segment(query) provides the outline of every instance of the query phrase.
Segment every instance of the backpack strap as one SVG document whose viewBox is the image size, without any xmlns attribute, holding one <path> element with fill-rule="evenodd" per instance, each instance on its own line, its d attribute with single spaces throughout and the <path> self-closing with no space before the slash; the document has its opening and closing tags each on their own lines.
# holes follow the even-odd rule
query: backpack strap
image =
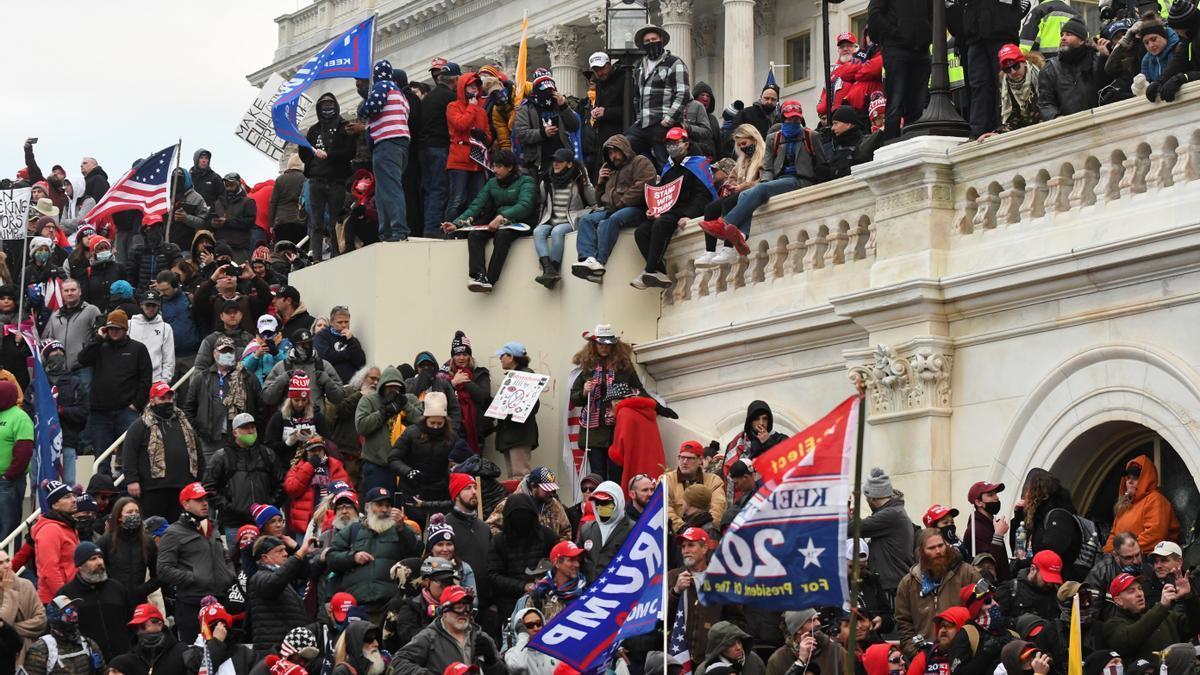
<svg viewBox="0 0 1200 675">
<path fill-rule="evenodd" d="M 978 629 L 975 625 L 971 624 L 964 625 L 962 630 L 966 632 L 968 639 L 970 648 L 970 652 L 973 657 L 976 654 L 981 637 Z"/>
</svg>

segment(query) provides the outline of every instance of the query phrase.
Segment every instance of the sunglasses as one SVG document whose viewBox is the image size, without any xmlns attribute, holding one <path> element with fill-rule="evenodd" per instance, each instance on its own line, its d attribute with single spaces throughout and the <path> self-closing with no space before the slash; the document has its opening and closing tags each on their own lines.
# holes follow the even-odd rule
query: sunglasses
<svg viewBox="0 0 1200 675">
<path fill-rule="evenodd" d="M 1001 70 L 1006 73 L 1015 72 L 1019 70 L 1021 66 L 1020 62 L 1014 62 L 1007 65 L 1001 66 Z"/>
<path fill-rule="evenodd" d="M 532 622 L 523 623 L 524 627 L 531 630 L 535 629 L 539 629 L 543 627 L 543 622 L 539 621 L 534 621 Z"/>
<path fill-rule="evenodd" d="M 902 656 L 898 653 L 894 653 L 893 655 L 889 656 L 888 661 L 889 664 L 898 665 L 902 665 L 903 661 Z"/>
</svg>

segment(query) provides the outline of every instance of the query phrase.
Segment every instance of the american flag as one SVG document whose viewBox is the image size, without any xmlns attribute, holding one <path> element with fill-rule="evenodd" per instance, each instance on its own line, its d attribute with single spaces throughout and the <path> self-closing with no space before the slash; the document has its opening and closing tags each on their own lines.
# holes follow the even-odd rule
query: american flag
<svg viewBox="0 0 1200 675">
<path fill-rule="evenodd" d="M 114 184 L 86 216 L 87 222 L 96 223 L 110 218 L 113 213 L 131 210 L 142 211 L 144 223 L 154 222 L 167 214 L 169 205 L 168 188 L 176 146 L 171 146 L 150 156 L 133 168 Z"/>
<path fill-rule="evenodd" d="M 685 593 L 680 599 L 673 623 L 668 645 L 668 654 L 676 660 L 681 666 L 680 675 L 687 675 L 692 672 L 693 666 L 689 650 L 686 629 L 686 608 L 687 602 Z"/>
<path fill-rule="evenodd" d="M 578 502 L 583 497 L 578 487 L 581 481 L 588 471 L 586 451 L 579 448 L 579 443 L 581 431 L 580 420 L 581 409 L 573 404 L 570 398 L 569 387 L 567 387 L 567 404 L 565 408 L 565 422 L 566 432 L 563 443 L 563 465 L 571 468 L 574 480 L 570 484 L 571 497 Z M 573 383 L 580 373 L 580 369 L 576 365 L 569 372 L 566 382 Z"/>
</svg>

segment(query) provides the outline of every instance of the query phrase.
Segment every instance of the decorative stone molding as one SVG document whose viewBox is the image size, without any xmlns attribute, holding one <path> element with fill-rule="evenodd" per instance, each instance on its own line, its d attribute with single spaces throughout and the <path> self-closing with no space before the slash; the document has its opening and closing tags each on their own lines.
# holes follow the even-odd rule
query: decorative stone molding
<svg viewBox="0 0 1200 675">
<path fill-rule="evenodd" d="M 493 63 L 498 64 L 506 73 L 511 71 L 515 68 L 519 50 L 517 46 L 500 46 L 484 54 L 484 60 L 489 63 Z"/>
<path fill-rule="evenodd" d="M 663 24 L 687 23 L 691 21 L 693 14 L 693 0 L 660 0 L 659 6 Z"/>
<path fill-rule="evenodd" d="M 756 0 L 754 10 L 754 22 L 756 35 L 768 35 L 773 33 L 775 29 L 776 17 L 775 13 L 776 5 L 776 0 Z"/>
<path fill-rule="evenodd" d="M 601 5 L 588 12 L 587 19 L 601 38 L 607 45 L 607 39 L 606 35 L 607 27 L 607 17 L 605 5 Z"/>
<path fill-rule="evenodd" d="M 552 67 L 559 63 L 570 61 L 572 62 L 577 58 L 581 35 L 573 26 L 555 25 L 550 27 L 540 36 L 545 41 L 551 61 Z"/>
<path fill-rule="evenodd" d="M 951 379 L 954 357 L 944 344 L 920 342 L 912 343 L 898 351 L 884 344 L 877 345 L 870 355 L 870 361 L 849 367 L 849 379 L 857 386 L 864 387 L 867 391 L 870 403 L 870 415 L 874 417 L 909 416 L 916 412 L 948 415 L 952 400 Z"/>
</svg>

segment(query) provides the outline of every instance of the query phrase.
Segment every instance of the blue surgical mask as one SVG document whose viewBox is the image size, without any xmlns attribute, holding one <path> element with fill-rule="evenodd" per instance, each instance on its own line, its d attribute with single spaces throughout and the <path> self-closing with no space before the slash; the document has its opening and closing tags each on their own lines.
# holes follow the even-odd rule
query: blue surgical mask
<svg viewBox="0 0 1200 675">
<path fill-rule="evenodd" d="M 104 250 L 96 252 L 95 256 L 96 262 L 106 262 L 112 260 L 113 252 L 110 250 Z"/>
<path fill-rule="evenodd" d="M 236 356 L 231 352 L 220 352 L 216 360 L 221 367 L 229 368 L 233 367 L 236 362 Z"/>
</svg>

